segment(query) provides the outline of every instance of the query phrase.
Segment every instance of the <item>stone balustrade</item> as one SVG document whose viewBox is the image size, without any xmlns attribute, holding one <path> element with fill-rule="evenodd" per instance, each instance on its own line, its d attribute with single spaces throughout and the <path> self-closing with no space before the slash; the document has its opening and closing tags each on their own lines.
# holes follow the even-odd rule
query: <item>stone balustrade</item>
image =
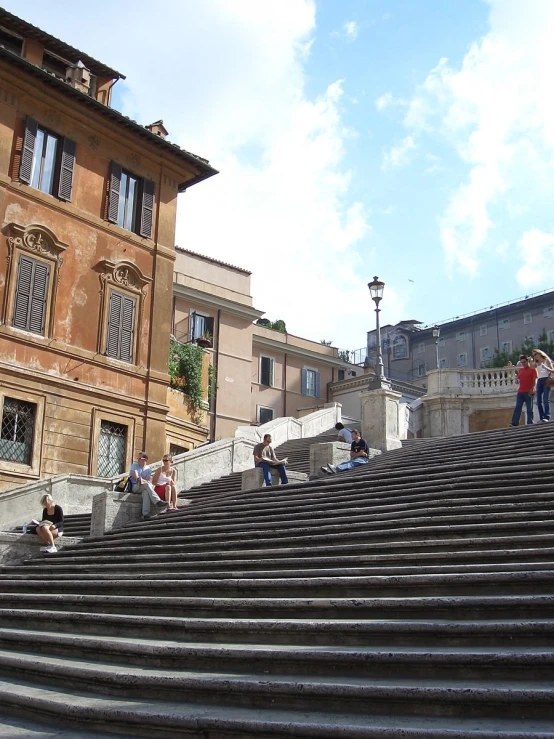
<svg viewBox="0 0 554 739">
<path fill-rule="evenodd" d="M 430 371 L 427 376 L 428 382 L 427 397 L 441 395 L 470 396 L 512 394 L 517 391 L 516 372 L 515 366 L 505 368 L 491 368 L 475 370 L 449 369 L 442 369 Z"/>
</svg>

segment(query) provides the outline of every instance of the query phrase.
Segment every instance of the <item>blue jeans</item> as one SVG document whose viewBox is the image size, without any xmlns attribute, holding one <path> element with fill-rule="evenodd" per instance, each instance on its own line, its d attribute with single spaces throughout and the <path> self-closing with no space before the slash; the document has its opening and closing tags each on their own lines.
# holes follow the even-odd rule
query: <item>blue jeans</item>
<svg viewBox="0 0 554 739">
<path fill-rule="evenodd" d="M 358 466 L 368 463 L 368 458 L 364 457 L 358 457 L 346 462 L 340 463 L 336 468 L 337 472 L 340 472 L 352 469 Z"/>
<path fill-rule="evenodd" d="M 280 476 L 281 484 L 288 484 L 288 479 L 286 473 L 285 465 L 282 464 L 278 465 L 271 465 L 265 462 L 259 462 L 261 463 L 256 463 L 255 467 L 262 468 L 265 484 L 267 487 L 272 485 L 271 471 L 272 467 L 278 470 Z"/>
<path fill-rule="evenodd" d="M 551 388 L 546 386 L 547 378 L 546 377 L 542 377 L 537 380 L 536 387 L 537 405 L 541 421 L 550 419 L 550 406 L 549 397 Z"/>
<path fill-rule="evenodd" d="M 515 426 L 519 425 L 519 423 L 523 406 L 525 404 L 526 408 L 527 424 L 533 424 L 533 395 L 526 392 L 518 392 L 516 398 L 516 404 L 512 418 L 511 425 Z"/>
</svg>

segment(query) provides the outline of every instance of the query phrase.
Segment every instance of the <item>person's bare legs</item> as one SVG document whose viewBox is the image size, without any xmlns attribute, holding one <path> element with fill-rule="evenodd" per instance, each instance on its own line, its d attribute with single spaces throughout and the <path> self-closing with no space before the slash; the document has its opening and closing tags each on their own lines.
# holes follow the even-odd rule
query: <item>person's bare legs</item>
<svg viewBox="0 0 554 739">
<path fill-rule="evenodd" d="M 42 541 L 46 546 L 54 546 L 54 538 L 52 530 L 49 527 L 43 526 L 41 527 L 37 527 L 37 534 Z"/>
</svg>

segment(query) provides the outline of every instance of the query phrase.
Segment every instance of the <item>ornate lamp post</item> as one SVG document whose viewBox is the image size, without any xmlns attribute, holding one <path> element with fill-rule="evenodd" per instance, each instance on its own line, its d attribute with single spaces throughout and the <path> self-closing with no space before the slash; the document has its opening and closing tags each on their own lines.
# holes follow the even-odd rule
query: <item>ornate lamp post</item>
<svg viewBox="0 0 554 739">
<path fill-rule="evenodd" d="M 375 369 L 375 375 L 369 386 L 370 390 L 385 388 L 391 390 L 391 385 L 385 376 L 384 371 L 381 342 L 379 315 L 380 311 L 379 304 L 383 296 L 383 292 L 385 283 L 379 280 L 375 275 L 373 281 L 368 284 L 371 297 L 375 304 L 376 322 L 376 336 L 377 358 Z"/>
<path fill-rule="evenodd" d="M 436 369 L 439 369 L 439 347 L 440 327 L 436 325 L 432 329 L 432 335 L 435 340 L 436 354 Z"/>
</svg>

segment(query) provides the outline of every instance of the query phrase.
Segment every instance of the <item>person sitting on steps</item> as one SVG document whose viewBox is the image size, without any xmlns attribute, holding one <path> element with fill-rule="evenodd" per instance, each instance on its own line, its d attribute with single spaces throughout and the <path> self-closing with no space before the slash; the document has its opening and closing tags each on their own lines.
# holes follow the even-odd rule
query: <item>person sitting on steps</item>
<svg viewBox="0 0 554 739">
<path fill-rule="evenodd" d="M 285 467 L 288 459 L 278 460 L 271 445 L 272 438 L 270 434 L 265 434 L 263 438 L 263 442 L 259 443 L 255 446 L 253 451 L 255 466 L 263 470 L 264 481 L 266 486 L 272 486 L 271 471 L 271 467 L 276 467 L 279 473 L 282 486 L 289 483 Z"/>
<path fill-rule="evenodd" d="M 360 434 L 357 430 L 352 430 L 352 441 L 350 455 L 350 460 L 337 465 L 330 464 L 321 467 L 321 470 L 327 474 L 334 474 L 348 470 L 360 465 L 367 464 L 369 460 L 369 448 L 365 440 L 362 439 Z"/>
<path fill-rule="evenodd" d="M 352 444 L 352 429 L 347 428 L 340 422 L 335 425 L 335 428 L 338 432 L 338 436 L 339 440 L 345 443 Z"/>
<path fill-rule="evenodd" d="M 131 465 L 129 476 L 132 484 L 131 491 L 134 494 L 138 494 L 142 495 L 142 509 L 143 519 L 150 519 L 150 508 L 151 504 L 155 505 L 157 509 L 165 509 L 167 506 L 167 502 L 161 500 L 159 496 L 157 495 L 151 482 L 152 474 L 152 469 L 147 465 L 148 455 L 144 453 L 140 453 L 137 461 Z"/>
<path fill-rule="evenodd" d="M 177 510 L 177 501 L 176 480 L 177 472 L 175 468 L 171 466 L 172 458 L 168 455 L 164 455 L 162 462 L 162 466 L 156 470 L 152 480 L 155 492 L 161 499 L 169 503 L 168 511 L 173 511 Z"/>
<path fill-rule="evenodd" d="M 36 526 L 30 525 L 24 528 L 24 532 L 37 534 L 44 544 L 40 550 L 49 554 L 56 553 L 57 549 L 53 540 L 63 535 L 64 519 L 62 507 L 56 504 L 50 494 L 46 494 L 41 497 L 40 502 L 43 508 L 41 521 Z"/>
</svg>

